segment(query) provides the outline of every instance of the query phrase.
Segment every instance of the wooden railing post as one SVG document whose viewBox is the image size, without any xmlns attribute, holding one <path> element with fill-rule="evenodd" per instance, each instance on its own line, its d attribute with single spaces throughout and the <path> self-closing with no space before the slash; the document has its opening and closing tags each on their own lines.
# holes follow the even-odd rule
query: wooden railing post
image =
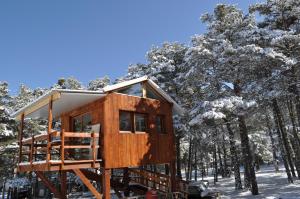
<svg viewBox="0 0 300 199">
<path fill-rule="evenodd" d="M 31 167 L 33 163 L 33 159 L 34 147 L 34 135 L 32 135 L 32 137 L 30 149 L 30 160 L 29 158 L 30 162 Z"/>
<path fill-rule="evenodd" d="M 93 168 L 95 168 L 96 158 L 96 141 L 95 134 L 93 131 L 91 135 L 92 143 L 92 154 L 93 164 Z"/>
<path fill-rule="evenodd" d="M 50 164 L 49 163 L 51 159 L 51 139 L 52 141 L 51 137 L 52 123 L 53 116 L 52 113 L 53 100 L 53 96 L 51 96 L 49 100 L 48 113 L 48 122 L 47 139 L 47 147 L 46 162 L 48 166 L 48 168 L 50 168 Z"/>
<path fill-rule="evenodd" d="M 22 159 L 22 141 L 23 137 L 24 121 L 24 115 L 25 117 L 24 113 L 22 113 L 20 123 L 19 134 L 18 139 L 19 137 L 19 156 L 18 163 L 21 163 Z"/>
</svg>

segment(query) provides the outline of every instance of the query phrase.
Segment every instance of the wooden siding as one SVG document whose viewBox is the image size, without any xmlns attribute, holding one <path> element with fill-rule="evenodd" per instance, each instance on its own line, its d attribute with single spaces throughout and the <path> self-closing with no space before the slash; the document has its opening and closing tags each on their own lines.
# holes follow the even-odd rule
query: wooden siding
<svg viewBox="0 0 300 199">
<path fill-rule="evenodd" d="M 65 131 L 72 131 L 72 123 L 71 118 L 89 112 L 92 116 L 92 124 L 101 123 L 101 131 L 99 139 L 100 146 L 99 151 L 100 157 L 104 159 L 104 168 L 118 168 L 144 165 L 149 164 L 156 164 L 169 163 L 175 160 L 174 145 L 174 137 L 172 119 L 172 104 L 168 102 L 145 98 L 138 97 L 115 93 L 109 93 L 106 97 L 83 106 L 61 115 L 62 123 L 62 129 Z M 148 118 L 148 129 L 146 133 L 120 133 L 119 128 L 119 110 L 138 112 L 147 114 Z M 155 123 L 156 115 L 164 115 L 166 134 L 161 134 L 157 133 Z"/>
<path fill-rule="evenodd" d="M 151 99 L 137 97 L 114 93 L 107 95 L 104 104 L 104 124 L 103 128 L 104 138 L 104 164 L 105 168 L 115 168 L 137 166 L 149 164 L 168 163 L 174 160 L 174 138 L 172 122 L 172 104 Z M 119 133 L 119 110 L 132 111 L 142 113 L 146 113 L 148 116 L 148 129 L 147 133 Z M 156 132 L 155 119 L 158 114 L 165 116 L 165 121 L 166 134 L 159 134 Z"/>
</svg>

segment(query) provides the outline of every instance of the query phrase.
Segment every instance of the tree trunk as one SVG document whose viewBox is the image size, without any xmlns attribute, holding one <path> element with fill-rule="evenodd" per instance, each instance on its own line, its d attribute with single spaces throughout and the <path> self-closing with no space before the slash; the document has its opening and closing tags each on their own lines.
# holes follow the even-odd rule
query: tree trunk
<svg viewBox="0 0 300 199">
<path fill-rule="evenodd" d="M 287 161 L 290 166 L 291 174 L 292 172 L 293 177 L 297 177 L 296 176 L 295 172 L 294 167 L 291 156 L 292 150 L 290 147 L 290 144 L 287 135 L 285 127 L 283 120 L 283 118 L 280 110 L 276 99 L 273 99 L 272 101 L 273 105 L 273 109 L 275 117 L 276 117 L 278 126 L 281 133 L 282 142 L 286 151 L 286 157 Z"/>
<path fill-rule="evenodd" d="M 287 159 L 287 156 L 286 151 L 283 145 L 282 140 L 282 136 L 279 129 L 278 124 L 279 123 L 276 123 L 277 127 L 277 132 L 279 140 L 279 144 L 281 151 L 281 153 L 285 169 L 286 172 L 288 177 L 288 181 L 289 183 L 293 183 L 293 179 L 290 171 Z"/>
<path fill-rule="evenodd" d="M 217 181 L 218 183 L 218 172 L 217 157 L 217 150 L 215 145 L 213 146 L 213 150 L 214 164 L 214 183 L 215 185 Z"/>
<path fill-rule="evenodd" d="M 221 155 L 221 151 L 219 145 L 217 145 L 218 158 L 219 160 L 220 170 L 222 178 L 224 178 L 224 169 Z"/>
<path fill-rule="evenodd" d="M 180 145 L 180 141 L 181 137 L 180 136 L 176 136 L 175 138 L 176 150 L 176 165 L 177 177 L 181 179 L 182 179 L 181 168 L 181 160 Z"/>
<path fill-rule="evenodd" d="M 230 173 L 228 172 L 227 157 L 227 153 L 225 145 L 225 135 L 224 131 L 222 137 L 223 141 L 222 139 L 223 143 L 222 141 L 223 155 L 224 165 L 224 169 L 223 173 L 224 171 L 224 176 L 226 177 L 230 177 Z"/>
<path fill-rule="evenodd" d="M 233 166 L 235 181 L 235 189 L 237 190 L 242 189 L 242 184 L 240 174 L 240 162 L 238 157 L 235 143 L 234 134 L 228 121 L 226 120 L 225 119 L 227 129 L 229 136 L 230 149 L 231 157 L 231 165 Z"/>
<path fill-rule="evenodd" d="M 198 165 L 197 158 L 197 151 L 195 146 L 194 148 L 194 180 L 197 181 L 197 163 Z M 196 147 L 196 144 L 195 145 Z"/>
<path fill-rule="evenodd" d="M 247 127 L 245 121 L 245 119 L 243 115 L 239 115 L 238 118 L 240 132 L 242 151 L 243 157 L 246 177 L 248 175 L 251 185 L 251 189 L 252 195 L 257 195 L 259 194 L 258 189 L 256 178 L 255 170 L 254 170 L 252 153 L 251 152 L 249 140 Z M 236 96 L 241 96 L 242 89 L 241 88 L 239 84 L 240 82 L 240 80 L 236 80 L 234 83 L 234 92 Z"/>
<path fill-rule="evenodd" d="M 295 153 L 295 165 L 297 172 L 299 180 L 300 178 L 300 142 L 299 138 L 297 134 L 297 131 L 295 117 L 294 110 L 292 102 L 288 99 L 287 98 L 287 102 L 288 110 L 292 125 L 292 131 L 293 139 L 291 139 L 291 141 L 292 147 Z"/>
<path fill-rule="evenodd" d="M 191 178 L 191 171 L 192 173 L 191 169 L 191 165 L 192 153 L 192 139 L 191 137 L 189 141 L 189 145 L 188 160 L 188 164 L 187 169 L 188 167 L 187 176 L 187 180 L 190 180 Z"/>
<path fill-rule="evenodd" d="M 240 115 L 242 116 L 238 116 L 238 120 L 239 124 L 240 132 L 241 139 L 242 151 L 244 158 L 245 169 L 246 168 L 248 167 L 249 174 L 249 178 L 251 185 L 251 191 L 253 195 L 258 195 L 258 189 L 255 172 L 253 164 L 253 159 L 250 147 L 249 138 L 244 116 Z"/>
<path fill-rule="evenodd" d="M 275 172 L 278 172 L 279 171 L 278 160 L 276 152 L 275 140 L 274 139 L 272 129 L 270 123 L 270 121 L 268 115 L 266 115 L 266 124 L 268 129 L 268 133 L 271 141 L 272 151 L 273 158 L 273 162 L 275 170 Z"/>
</svg>

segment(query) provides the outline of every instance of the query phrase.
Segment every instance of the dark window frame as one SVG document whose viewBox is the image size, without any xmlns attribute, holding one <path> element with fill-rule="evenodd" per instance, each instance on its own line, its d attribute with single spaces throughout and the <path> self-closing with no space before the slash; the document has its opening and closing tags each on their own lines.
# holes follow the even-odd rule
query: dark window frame
<svg viewBox="0 0 300 199">
<path fill-rule="evenodd" d="M 149 117 L 147 113 L 138 112 L 132 111 L 123 110 L 119 110 L 119 132 L 122 133 L 137 133 L 135 134 L 144 133 L 148 133 L 149 127 L 149 119 L 148 119 Z M 131 129 L 130 131 L 126 130 L 121 130 L 120 127 L 120 118 L 121 112 L 125 112 L 130 114 L 130 119 Z M 145 131 L 137 131 L 136 128 L 136 114 L 143 115 L 144 115 L 145 121 Z"/>
<path fill-rule="evenodd" d="M 166 116 L 161 114 L 157 114 L 159 115 L 156 115 L 155 122 L 155 128 L 157 133 L 160 134 L 167 134 L 166 127 Z M 157 119 L 160 118 L 160 127 L 161 127 L 160 131 L 158 130 Z"/>
</svg>

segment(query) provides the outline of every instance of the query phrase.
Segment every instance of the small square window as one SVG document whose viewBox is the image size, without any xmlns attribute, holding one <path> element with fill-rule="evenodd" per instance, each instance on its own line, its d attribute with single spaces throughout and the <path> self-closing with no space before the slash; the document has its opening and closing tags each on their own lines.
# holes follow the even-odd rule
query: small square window
<svg viewBox="0 0 300 199">
<path fill-rule="evenodd" d="M 145 114 L 135 113 L 135 131 L 144 132 L 146 132 L 147 128 L 147 115 Z"/>
<path fill-rule="evenodd" d="M 165 117 L 162 115 L 157 115 L 156 118 L 156 129 L 158 133 L 164 134 L 166 133 L 165 124 Z"/>
<path fill-rule="evenodd" d="M 120 111 L 119 116 L 119 130 L 122 131 L 132 131 L 132 124 L 131 113 L 127 111 Z"/>
</svg>

